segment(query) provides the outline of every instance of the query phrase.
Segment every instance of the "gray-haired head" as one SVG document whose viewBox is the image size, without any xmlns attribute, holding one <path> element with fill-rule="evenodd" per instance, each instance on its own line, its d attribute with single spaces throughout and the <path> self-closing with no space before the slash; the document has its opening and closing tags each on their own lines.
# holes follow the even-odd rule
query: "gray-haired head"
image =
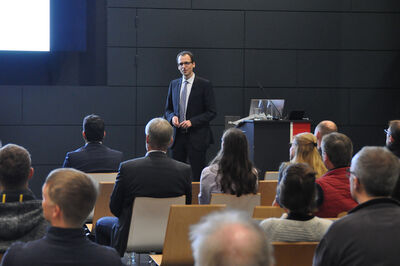
<svg viewBox="0 0 400 266">
<path fill-rule="evenodd" d="M 173 136 L 173 129 L 169 122 L 162 118 L 154 118 L 148 122 L 145 128 L 146 140 L 149 149 L 156 150 L 161 150 L 166 151 L 171 143 Z"/>
<path fill-rule="evenodd" d="M 213 213 L 203 218 L 198 224 L 191 226 L 190 231 L 190 238 L 192 242 L 192 248 L 196 266 L 220 266 L 224 265 L 237 266 L 268 266 L 273 264 L 272 248 L 263 230 L 246 214 L 242 212 L 231 210 Z"/>
<path fill-rule="evenodd" d="M 371 197 L 386 197 L 390 196 L 399 177 L 400 171 L 400 166 L 399 159 L 391 152 L 387 148 L 379 147 L 364 147 L 353 157 L 351 165 L 351 171 L 359 181 L 363 187 L 367 195 Z"/>
<path fill-rule="evenodd" d="M 353 148 L 352 141 L 345 135 L 341 133 L 335 132 L 328 134 L 323 137 L 321 146 L 323 154 L 325 153 L 328 157 L 330 162 L 333 164 L 334 168 L 344 167 L 348 167 L 351 162 L 353 152 Z"/>
</svg>

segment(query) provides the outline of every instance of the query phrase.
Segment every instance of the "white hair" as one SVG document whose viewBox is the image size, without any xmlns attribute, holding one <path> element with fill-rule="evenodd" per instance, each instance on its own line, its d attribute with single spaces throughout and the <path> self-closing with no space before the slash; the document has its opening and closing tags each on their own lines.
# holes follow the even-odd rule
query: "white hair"
<svg viewBox="0 0 400 266">
<path fill-rule="evenodd" d="M 258 224 L 254 221 L 245 213 L 232 210 L 221 212 L 215 212 L 205 217 L 196 225 L 191 226 L 190 231 L 190 238 L 192 242 L 192 249 L 195 262 L 195 266 L 217 266 L 221 265 L 240 266 L 269 266 L 273 264 L 272 248 L 265 233 Z"/>
</svg>

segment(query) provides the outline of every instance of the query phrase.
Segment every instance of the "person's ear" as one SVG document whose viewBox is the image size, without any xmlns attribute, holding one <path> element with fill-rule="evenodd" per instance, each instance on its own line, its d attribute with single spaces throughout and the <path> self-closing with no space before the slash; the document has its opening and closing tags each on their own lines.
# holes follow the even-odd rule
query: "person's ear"
<svg viewBox="0 0 400 266">
<path fill-rule="evenodd" d="M 86 137 L 85 131 L 82 131 L 82 136 L 85 141 L 87 140 Z"/>
<path fill-rule="evenodd" d="M 34 169 L 32 166 L 29 171 L 28 179 L 31 179 L 33 177 L 34 173 Z"/>
</svg>

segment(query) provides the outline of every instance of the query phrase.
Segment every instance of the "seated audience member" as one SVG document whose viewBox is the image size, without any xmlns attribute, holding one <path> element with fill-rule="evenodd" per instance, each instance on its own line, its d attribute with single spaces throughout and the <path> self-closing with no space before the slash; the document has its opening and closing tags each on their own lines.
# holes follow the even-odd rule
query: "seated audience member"
<svg viewBox="0 0 400 266">
<path fill-rule="evenodd" d="M 284 214 L 281 218 L 269 218 L 262 221 L 260 225 L 264 230 L 270 241 L 319 241 L 332 223 L 332 221 L 323 219 L 313 216 L 311 211 L 315 197 L 315 173 L 311 167 L 303 163 L 296 163 L 292 164 L 288 164 L 283 172 L 283 177 L 277 189 L 278 200 L 283 208 L 287 209 L 288 214 Z"/>
<path fill-rule="evenodd" d="M 198 224 L 191 226 L 190 231 L 190 236 L 195 266 L 224 266 L 228 265 L 233 266 L 268 266 L 273 265 L 273 261 L 272 248 L 267 237 L 263 232 L 261 228 L 244 213 L 231 210 L 230 211 L 218 212 L 213 213 L 203 218 Z"/>
<path fill-rule="evenodd" d="M 175 197 L 186 195 L 186 203 L 191 204 L 191 170 L 190 165 L 177 161 L 168 157 L 166 153 L 169 146 L 173 140 L 173 129 L 167 120 L 160 118 L 153 118 L 145 127 L 147 153 L 145 157 L 134 159 L 121 163 L 120 168 L 110 200 L 110 210 L 117 217 L 104 217 L 98 220 L 96 224 L 96 241 L 101 244 L 106 245 L 111 245 L 123 256 L 126 249 L 130 224 L 132 213 L 132 208 L 135 197 L 153 197 L 160 198 Z"/>
<path fill-rule="evenodd" d="M 325 121 L 321 121 L 316 127 L 314 131 L 314 135 L 317 139 L 317 147 L 321 155 L 322 155 L 321 147 L 322 137 L 326 135 L 338 131 L 337 125 L 332 121 L 328 120 L 323 120 Z"/>
<path fill-rule="evenodd" d="M 317 149 L 317 139 L 313 134 L 309 133 L 300 133 L 295 136 L 291 144 L 290 153 L 291 163 L 306 163 L 311 166 L 316 173 L 316 177 L 318 178 L 325 174 L 327 170 L 325 166 Z"/>
<path fill-rule="evenodd" d="M 86 145 L 78 149 L 67 153 L 63 166 L 73 168 L 88 173 L 117 172 L 123 157 L 122 152 L 111 149 L 103 144 L 103 140 L 106 134 L 104 121 L 100 116 L 92 114 L 85 117 L 83 121 L 83 130 L 82 135 Z"/>
<path fill-rule="evenodd" d="M 56 169 L 49 174 L 43 187 L 43 201 L 42 201 L 44 217 L 52 224 L 44 238 L 26 243 L 17 242 L 13 244 L 4 255 L 2 263 L 3 266 L 22 265 L 29 265 L 33 266 L 46 265 L 80 265 L 84 266 L 97 265 L 102 265 L 106 266 L 113 265 L 122 265 L 121 260 L 116 251 L 112 248 L 101 246 L 87 239 L 82 228 L 84 222 L 87 217 L 93 208 L 97 197 L 97 190 L 95 184 L 89 176 L 80 171 L 71 168 L 67 169 Z"/>
<path fill-rule="evenodd" d="M 4 253 L 7 248 L 15 241 L 27 241 L 39 239 L 45 235 L 48 224 L 45 220 L 43 216 L 41 201 L 37 199 L 28 187 L 28 181 L 33 175 L 34 171 L 31 165 L 31 158 L 29 152 L 23 147 L 13 144 L 8 144 L 0 149 L 0 232 L 0 254 Z"/>
<path fill-rule="evenodd" d="M 379 147 L 365 147 L 353 157 L 349 173 L 350 179 L 350 190 L 353 197 L 359 204 L 346 215 L 333 224 L 323 238 L 317 248 L 314 257 L 313 266 L 348 265 L 356 266 L 375 265 L 399 265 L 399 254 L 397 244 L 400 238 L 400 203 L 390 198 L 391 194 L 400 174 L 400 167 L 398 158 L 385 148 Z"/>
<path fill-rule="evenodd" d="M 318 192 L 318 200 L 317 205 L 318 210 L 314 214 L 319 217 L 333 218 L 338 216 L 339 213 L 348 211 L 356 206 L 358 204 L 353 199 L 350 193 L 350 186 L 347 172 L 349 168 L 351 161 L 353 150 L 352 142 L 346 135 L 334 132 L 323 137 L 322 142 L 322 157 L 325 165 L 329 171 L 320 178 L 316 180 Z"/>
<path fill-rule="evenodd" d="M 251 193 L 255 194 L 257 190 L 258 179 L 256 170 L 249 159 L 248 154 L 248 143 L 245 135 L 240 129 L 232 128 L 226 131 L 223 135 L 221 144 L 221 148 L 217 155 L 212 161 L 208 167 L 204 168 L 201 175 L 200 183 L 199 204 L 209 204 L 210 202 L 212 193 L 226 193 L 238 196 Z"/>
<path fill-rule="evenodd" d="M 391 151 L 399 158 L 400 158 L 400 120 L 393 120 L 389 122 L 389 124 L 388 129 L 385 130 L 386 134 L 386 147 Z"/>
</svg>

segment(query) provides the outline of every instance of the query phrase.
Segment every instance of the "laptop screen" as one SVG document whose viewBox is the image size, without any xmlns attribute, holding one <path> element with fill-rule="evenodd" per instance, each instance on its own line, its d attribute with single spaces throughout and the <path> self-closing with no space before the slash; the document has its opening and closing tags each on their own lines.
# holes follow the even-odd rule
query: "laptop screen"
<svg viewBox="0 0 400 266">
<path fill-rule="evenodd" d="M 267 116 L 271 116 L 274 118 L 278 119 L 282 119 L 283 111 L 285 100 L 283 99 L 251 99 L 251 102 L 249 112 L 249 116 L 261 113 L 263 113 Z"/>
</svg>

